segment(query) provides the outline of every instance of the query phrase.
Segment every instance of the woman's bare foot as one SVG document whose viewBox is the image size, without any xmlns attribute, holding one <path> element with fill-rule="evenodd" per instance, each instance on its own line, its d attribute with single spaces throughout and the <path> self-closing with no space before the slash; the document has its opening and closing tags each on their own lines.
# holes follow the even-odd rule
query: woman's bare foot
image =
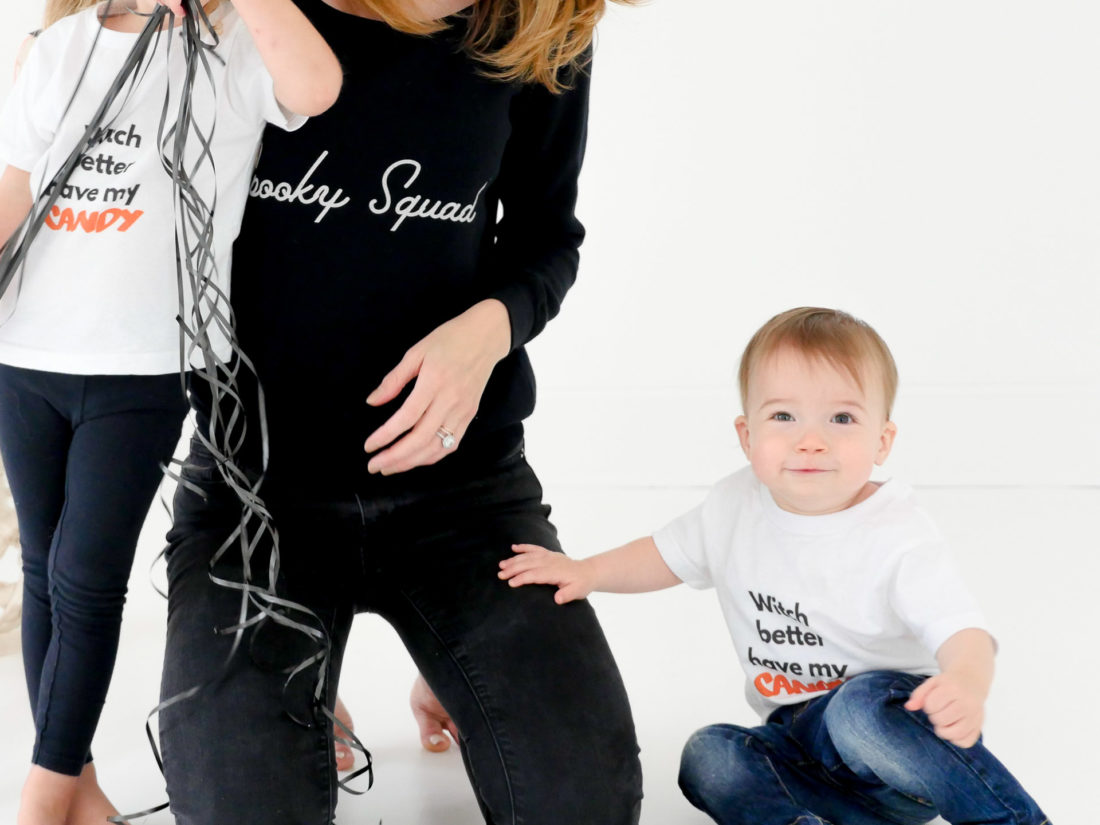
<svg viewBox="0 0 1100 825">
<path fill-rule="evenodd" d="M 353 749 L 348 745 L 339 741 L 334 741 L 334 747 L 335 759 L 337 770 L 341 772 L 351 770 L 355 763 L 355 755 Z M 349 712 L 338 695 L 335 703 L 334 714 L 339 721 L 350 730 L 354 732 L 354 724 Z M 338 738 L 347 738 L 346 734 L 339 726 L 334 724 L 334 735 Z"/>
<path fill-rule="evenodd" d="M 70 805 L 65 825 L 104 825 L 108 817 L 115 816 L 119 813 L 99 786 L 93 763 L 87 763 L 77 783 L 77 789 Z"/>
<path fill-rule="evenodd" d="M 75 795 L 79 778 L 51 771 L 37 765 L 32 765 L 22 789 L 20 804 L 17 816 L 17 825 L 65 825 L 67 813 Z"/>
<path fill-rule="evenodd" d="M 419 729 L 422 746 L 427 750 L 434 752 L 445 752 L 450 746 L 452 740 L 459 742 L 459 731 L 448 713 L 427 684 L 422 675 L 418 674 L 414 682 L 410 695 L 410 706 Z M 444 731 L 450 734 L 451 740 L 445 735 Z"/>
</svg>

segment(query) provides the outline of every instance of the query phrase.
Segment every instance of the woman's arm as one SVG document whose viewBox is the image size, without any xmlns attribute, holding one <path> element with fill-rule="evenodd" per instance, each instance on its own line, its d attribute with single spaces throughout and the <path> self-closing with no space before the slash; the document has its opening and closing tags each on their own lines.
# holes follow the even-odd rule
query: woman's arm
<svg viewBox="0 0 1100 825">
<path fill-rule="evenodd" d="M 556 96 L 538 84 L 525 87 L 512 104 L 513 131 L 502 161 L 497 188 L 504 213 L 497 227 L 497 240 L 492 253 L 492 288 L 488 296 L 499 299 L 508 309 L 511 328 L 511 349 L 517 349 L 533 339 L 558 312 L 567 290 L 574 284 L 579 263 L 579 249 L 586 231 L 575 215 L 579 176 L 586 148 L 590 79 L 588 62 L 573 73 L 570 90 Z"/>
<path fill-rule="evenodd" d="M 454 434 L 459 444 L 475 413 L 496 362 L 534 337 L 558 311 L 563 297 L 575 279 L 584 229 L 573 214 L 587 131 L 589 80 L 586 70 L 577 72 L 568 91 L 556 96 L 537 85 L 525 86 L 513 99 L 510 115 L 512 129 L 494 186 L 504 210 L 496 228 L 496 242 L 490 255 L 486 298 L 429 334 L 406 353 L 401 362 L 366 399 L 371 406 L 389 403 L 411 381 L 417 381 L 412 392 L 399 409 L 364 444 L 367 453 L 378 451 L 368 465 L 371 472 L 389 474 L 436 462 L 447 454 L 436 434 L 442 426 Z"/>
</svg>

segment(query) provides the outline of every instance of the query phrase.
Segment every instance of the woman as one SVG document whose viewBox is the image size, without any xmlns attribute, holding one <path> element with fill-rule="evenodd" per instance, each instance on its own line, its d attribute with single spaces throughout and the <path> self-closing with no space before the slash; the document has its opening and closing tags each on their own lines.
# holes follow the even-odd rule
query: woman
<svg viewBox="0 0 1100 825">
<path fill-rule="evenodd" d="M 585 602 L 562 610 L 546 588 L 512 590 L 495 573 L 515 541 L 558 545 L 538 481 L 523 458 L 522 421 L 533 409 L 535 382 L 523 346 L 552 318 L 575 275 L 583 229 L 572 214 L 586 131 L 588 46 L 603 0 L 486 0 L 465 11 L 462 0 L 425 2 L 403 17 L 395 0 L 300 0 L 299 5 L 341 58 L 347 76 L 339 103 L 289 138 L 269 130 L 254 177 L 250 202 L 234 254 L 233 301 L 241 347 L 256 367 L 267 411 L 269 461 L 261 492 L 279 533 L 277 594 L 311 610 L 283 613 L 287 621 L 324 629 L 331 646 L 321 681 L 299 666 L 326 649 L 305 633 L 277 620 L 212 637 L 240 623 L 240 591 L 210 581 L 267 583 L 271 548 L 261 543 L 243 570 L 238 551 L 210 560 L 239 523 L 241 509 L 203 443 L 193 442 L 169 540 L 169 625 L 163 691 L 166 700 L 204 684 L 202 693 L 164 708 L 161 733 L 171 805 L 179 823 L 330 823 L 336 799 L 330 721 L 314 696 L 331 708 L 346 636 L 355 612 L 372 610 L 392 623 L 460 732 L 463 757 L 487 823 L 636 823 L 641 793 L 637 748 L 625 691 L 595 616 Z M 251 437 L 239 462 L 253 479 L 263 465 L 255 387 L 244 386 Z M 192 393 L 200 433 L 210 433 L 211 393 L 197 385 Z M 437 30 L 430 36 L 410 35 L 396 29 Z"/>
</svg>

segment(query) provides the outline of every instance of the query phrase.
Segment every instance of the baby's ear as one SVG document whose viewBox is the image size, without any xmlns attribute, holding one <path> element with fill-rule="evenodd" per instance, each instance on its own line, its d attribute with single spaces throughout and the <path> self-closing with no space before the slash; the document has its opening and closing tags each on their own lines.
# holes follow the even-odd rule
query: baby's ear
<svg viewBox="0 0 1100 825">
<path fill-rule="evenodd" d="M 748 459 L 750 456 L 750 442 L 747 418 L 743 415 L 739 415 L 735 420 L 735 426 L 739 439 L 740 444 L 743 451 Z"/>
<path fill-rule="evenodd" d="M 891 420 L 885 422 L 882 433 L 880 437 L 880 446 L 875 458 L 876 465 L 882 465 L 885 461 L 889 454 L 897 434 L 897 427 Z"/>
</svg>

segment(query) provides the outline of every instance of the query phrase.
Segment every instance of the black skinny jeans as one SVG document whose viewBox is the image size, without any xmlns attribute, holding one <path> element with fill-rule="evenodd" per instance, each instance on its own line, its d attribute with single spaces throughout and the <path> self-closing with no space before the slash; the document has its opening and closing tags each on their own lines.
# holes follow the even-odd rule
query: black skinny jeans
<svg viewBox="0 0 1100 825">
<path fill-rule="evenodd" d="M 90 746 L 111 679 L 128 581 L 139 534 L 162 475 L 158 465 L 171 458 L 187 408 L 178 374 L 145 376 L 74 375 L 0 366 L 0 445 L 19 521 L 24 577 L 22 640 L 25 675 L 37 732 L 32 763 L 59 773 L 77 776 L 90 757 Z"/>
<path fill-rule="evenodd" d="M 497 578 L 498 561 L 510 555 L 512 542 L 532 542 L 559 548 L 539 482 L 517 448 L 514 454 L 444 485 L 441 481 L 389 496 L 280 500 L 278 489 L 266 493 L 281 535 L 281 594 L 311 607 L 332 639 L 325 702 L 334 704 L 344 644 L 355 612 L 376 612 L 394 626 L 424 677 L 459 726 L 463 759 L 487 824 L 497 825 L 629 825 L 638 821 L 642 791 L 638 750 L 626 693 L 600 627 L 588 602 L 555 605 L 550 587 L 512 588 Z M 222 671 L 232 639 L 210 631 L 236 623 L 241 599 L 236 592 L 214 585 L 208 576 L 210 556 L 239 519 L 239 508 L 220 481 L 208 455 L 194 444 L 185 477 L 203 489 L 205 498 L 181 485 L 175 499 L 175 524 L 169 536 L 169 625 L 162 694 L 165 699 L 202 683 L 208 687 L 193 699 L 176 703 L 162 711 L 160 728 L 171 806 L 178 825 L 328 825 L 333 821 L 337 789 L 329 722 L 311 702 L 314 678 L 297 678 L 285 692 L 286 670 L 311 652 L 303 635 L 268 622 L 246 633 L 239 652 Z M 218 564 L 215 575 L 240 578 L 239 565 Z M 264 576 L 267 565 L 261 558 L 252 568 Z"/>
</svg>

